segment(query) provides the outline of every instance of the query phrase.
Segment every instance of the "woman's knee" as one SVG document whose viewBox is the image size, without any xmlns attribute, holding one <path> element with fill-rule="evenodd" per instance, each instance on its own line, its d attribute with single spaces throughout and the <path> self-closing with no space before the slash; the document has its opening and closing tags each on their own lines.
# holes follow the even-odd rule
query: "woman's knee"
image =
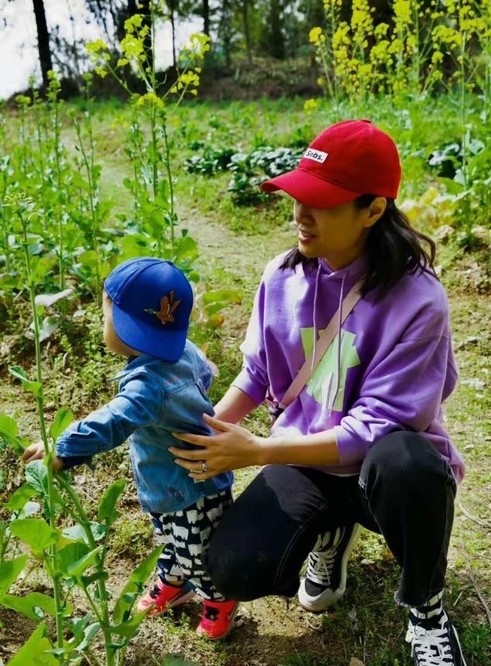
<svg viewBox="0 0 491 666">
<path fill-rule="evenodd" d="M 271 589 L 271 583 L 274 579 L 274 568 L 276 563 L 271 560 L 268 553 L 262 552 L 260 548 L 253 552 L 243 543 L 237 542 L 232 545 L 227 539 L 221 538 L 226 535 L 216 533 L 212 539 L 205 560 L 206 569 L 217 590 L 227 598 L 239 601 L 249 601 L 275 592 Z"/>
<path fill-rule="evenodd" d="M 374 487 L 383 485 L 395 491 L 403 492 L 425 486 L 427 482 L 433 484 L 447 484 L 449 480 L 449 469 L 447 463 L 440 455 L 434 446 L 417 433 L 408 431 L 397 431 L 389 434 L 379 440 L 369 451 L 363 463 L 360 475 L 360 485 L 367 490 Z"/>
<path fill-rule="evenodd" d="M 299 582 L 298 573 L 311 545 L 315 540 L 318 526 L 315 519 L 322 517 L 322 497 L 316 485 L 302 469 L 282 465 L 265 467 L 224 515 L 211 539 L 206 561 L 207 570 L 217 589 L 227 597 L 239 600 L 250 600 L 272 594 L 291 595 L 295 593 Z"/>
</svg>

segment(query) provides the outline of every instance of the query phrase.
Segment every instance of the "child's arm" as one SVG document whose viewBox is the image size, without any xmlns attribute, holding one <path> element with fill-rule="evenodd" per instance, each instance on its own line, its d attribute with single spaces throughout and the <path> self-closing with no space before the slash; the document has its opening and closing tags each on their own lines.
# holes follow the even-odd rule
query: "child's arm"
<svg viewBox="0 0 491 666">
<path fill-rule="evenodd" d="M 154 379 L 143 373 L 130 379 L 116 397 L 100 409 L 93 412 L 83 419 L 73 424 L 59 436 L 56 446 L 56 453 L 53 457 L 53 469 L 70 468 L 85 463 L 90 463 L 93 455 L 115 448 L 124 442 L 137 429 L 157 422 L 163 409 L 162 394 Z M 44 458 L 44 446 L 39 442 L 28 447 L 22 456 L 25 463 Z"/>
</svg>

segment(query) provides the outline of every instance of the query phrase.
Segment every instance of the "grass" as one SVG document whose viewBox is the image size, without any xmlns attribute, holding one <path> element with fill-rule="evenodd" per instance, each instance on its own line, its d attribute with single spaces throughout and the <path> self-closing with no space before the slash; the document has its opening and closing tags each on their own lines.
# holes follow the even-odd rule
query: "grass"
<svg viewBox="0 0 491 666">
<path fill-rule="evenodd" d="M 267 142 L 276 146 L 305 144 L 330 121 L 328 105 L 321 106 L 317 115 L 305 116 L 301 99 L 221 104 L 186 104 L 172 120 L 172 131 L 176 146 L 176 189 L 181 222 L 200 243 L 198 268 L 208 289 L 233 288 L 240 290 L 243 301 L 226 309 L 224 327 L 213 329 L 194 323 L 190 334 L 221 370 L 210 393 L 213 401 L 219 399 L 241 367 L 240 349 L 256 286 L 267 260 L 293 244 L 290 204 L 285 198 L 270 206 L 235 208 L 227 191 L 229 173 L 209 178 L 185 172 L 184 160 L 193 154 L 193 141 L 204 141 L 213 146 L 248 150 Z M 294 600 L 267 598 L 242 605 L 239 625 L 223 643 L 209 644 L 194 635 L 201 607 L 194 602 L 167 618 L 148 621 L 128 652 L 128 666 L 173 663 L 168 655 L 178 655 L 190 664 L 220 666 L 347 666 L 354 657 L 367 666 L 409 666 L 410 658 L 404 642 L 405 612 L 392 601 L 398 582 L 398 568 L 380 537 L 365 532 L 351 559 L 347 593 L 337 607 L 319 616 L 302 611 Z M 466 271 L 482 256 L 466 254 L 451 242 L 441 249 L 442 278 L 449 291 L 456 354 L 461 373 L 460 384 L 446 406 L 447 423 L 455 442 L 465 457 L 469 471 L 458 495 L 454 533 L 451 545 L 446 605 L 457 625 L 469 666 L 491 666 L 489 607 L 491 590 L 489 498 L 491 494 L 491 412 L 490 380 L 491 320 L 489 295 L 477 292 Z M 85 314 L 78 319 L 69 318 L 45 348 L 48 394 L 53 405 L 65 405 L 81 416 L 111 395 L 112 385 L 106 380 L 122 364 L 101 347 L 99 311 L 84 304 Z M 74 472 L 78 486 L 83 490 L 89 510 L 110 482 L 118 477 L 128 480 L 112 545 L 111 583 L 115 591 L 123 585 L 129 572 L 152 546 L 150 529 L 138 506 L 125 446 L 100 458 L 94 473 L 84 469 Z M 405 178 L 400 200 L 417 199 L 435 182 L 426 165 L 429 148 L 452 139 L 458 132 L 452 99 L 430 100 L 424 109 L 412 108 L 405 118 L 382 104 L 372 112 L 375 119 L 394 132 L 403 156 Z M 116 213 L 127 212 L 131 201 L 121 182 L 130 170 L 123 147 L 124 128 L 113 121 L 126 111 L 118 105 L 98 106 L 94 123 L 99 161 L 103 164 L 102 196 L 116 202 L 111 219 L 117 225 Z M 32 356 L 31 344 L 18 333 L 28 327 L 27 317 L 20 312 L 1 342 L 12 345 L 9 353 L 3 348 L 3 411 L 20 419 L 23 434 L 34 442 L 38 437 L 34 406 L 5 373 L 6 366 L 18 361 L 27 366 Z M 0 651 L 0 658 L 8 658 L 33 627 L 17 628 L 18 617 L 0 610 L 0 643 L 7 646 Z M 22 480 L 22 467 L 7 449 L 0 451 L 0 499 L 5 500 Z M 263 408 L 248 418 L 245 424 L 258 433 L 267 433 L 267 414 Z M 256 474 L 255 468 L 236 473 L 235 493 L 239 493 Z M 74 147 L 74 134 L 67 122 L 63 134 L 68 146 Z M 435 221 L 421 229 L 434 233 L 439 223 Z M 32 586 L 31 578 L 20 585 L 24 592 Z"/>
</svg>

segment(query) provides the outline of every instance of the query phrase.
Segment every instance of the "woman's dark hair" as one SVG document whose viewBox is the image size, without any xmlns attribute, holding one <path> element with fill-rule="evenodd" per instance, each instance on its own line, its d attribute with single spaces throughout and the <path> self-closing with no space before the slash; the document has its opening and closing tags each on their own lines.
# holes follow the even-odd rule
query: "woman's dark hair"
<svg viewBox="0 0 491 666">
<path fill-rule="evenodd" d="M 427 236 L 413 229 L 404 213 L 398 209 L 393 199 L 387 199 L 387 206 L 382 216 L 369 231 L 365 248 L 365 255 L 367 259 L 367 270 L 362 290 L 362 296 L 375 289 L 379 289 L 378 298 L 383 298 L 404 274 L 419 271 L 428 271 L 434 274 L 434 263 L 436 248 L 434 241 Z M 294 269 L 299 263 L 306 267 L 318 267 L 318 258 L 308 258 L 301 254 L 297 247 L 288 253 L 280 269 Z M 354 200 L 355 206 L 360 209 L 368 208 L 377 195 L 365 194 L 358 197 Z M 425 249 L 424 244 L 428 245 L 428 250 Z"/>
</svg>

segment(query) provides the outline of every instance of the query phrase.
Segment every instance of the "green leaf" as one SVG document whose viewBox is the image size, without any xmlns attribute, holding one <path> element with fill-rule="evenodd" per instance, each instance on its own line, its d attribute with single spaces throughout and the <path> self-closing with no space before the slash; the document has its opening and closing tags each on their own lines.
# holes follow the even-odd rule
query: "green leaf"
<svg viewBox="0 0 491 666">
<path fill-rule="evenodd" d="M 22 438 L 18 436 L 18 429 L 16 421 L 11 417 L 4 415 L 0 415 L 0 436 L 4 438 L 12 448 L 17 455 L 21 455 L 27 446 L 27 442 Z"/>
<path fill-rule="evenodd" d="M 0 599 L 4 596 L 10 587 L 20 574 L 24 567 L 28 559 L 28 555 L 23 555 L 18 558 L 10 560 L 3 560 L 0 564 Z"/>
<path fill-rule="evenodd" d="M 29 484 L 38 491 L 39 495 L 45 495 L 47 491 L 48 473 L 46 466 L 44 465 L 42 461 L 34 461 L 26 467 L 26 479 Z"/>
<path fill-rule="evenodd" d="M 55 317 L 50 316 L 43 319 L 39 327 L 39 341 L 42 342 L 49 338 L 59 327 L 59 320 Z"/>
<path fill-rule="evenodd" d="M 52 294 L 43 294 L 35 296 L 35 306 L 41 306 L 48 307 L 52 305 L 58 301 L 65 298 L 69 296 L 73 293 L 73 289 L 69 288 L 62 291 Z"/>
<path fill-rule="evenodd" d="M 77 261 L 84 266 L 90 268 L 96 268 L 98 261 L 98 257 L 97 253 L 93 250 L 86 250 L 77 256 Z"/>
<path fill-rule="evenodd" d="M 59 666 L 59 662 L 57 658 L 49 652 L 54 647 L 46 636 L 46 627 L 43 621 L 31 635 L 27 641 L 13 657 L 8 663 L 8 666 Z"/>
<path fill-rule="evenodd" d="M 121 624 L 111 627 L 111 632 L 115 633 L 126 638 L 131 639 L 137 632 L 141 623 L 145 620 L 146 616 L 146 612 L 138 613 L 133 616 L 127 621 L 121 623 Z"/>
<path fill-rule="evenodd" d="M 98 514 L 98 520 L 106 523 L 111 526 L 120 514 L 116 509 L 116 504 L 120 496 L 124 490 L 126 484 L 124 479 L 120 479 L 111 484 L 104 493 L 99 505 Z"/>
<path fill-rule="evenodd" d="M 2 605 L 23 614 L 33 620 L 38 621 L 43 618 L 45 613 L 54 617 L 56 613 L 55 603 L 53 598 L 47 595 L 37 592 L 33 592 L 21 597 L 10 595 L 5 595 L 2 599 Z"/>
<path fill-rule="evenodd" d="M 37 397 L 41 396 L 42 389 L 42 385 L 40 382 L 34 381 L 29 380 L 24 370 L 19 366 L 14 366 L 9 369 L 9 373 L 16 378 L 21 380 L 24 389 L 28 391 L 33 393 Z"/>
<path fill-rule="evenodd" d="M 56 412 L 54 420 L 49 432 L 50 436 L 55 440 L 57 439 L 62 432 L 64 432 L 73 420 L 73 414 L 69 409 L 63 408 Z"/>
<path fill-rule="evenodd" d="M 100 625 L 97 621 L 84 628 L 83 635 L 79 638 L 81 639 L 77 647 L 77 651 L 84 653 L 91 644 L 94 638 L 100 630 Z M 77 639 L 80 637 L 74 632 Z"/>
<path fill-rule="evenodd" d="M 19 379 L 23 382 L 25 381 L 29 381 L 29 379 L 26 373 L 22 367 L 18 366 L 13 366 L 9 368 L 9 373 L 13 376 Z"/>
<path fill-rule="evenodd" d="M 182 262 L 186 262 L 193 261 L 199 256 L 197 241 L 190 236 L 184 236 L 179 240 L 174 252 L 175 262 L 178 264 Z"/>
<path fill-rule="evenodd" d="M 70 539 L 83 541 L 86 543 L 88 543 L 86 535 L 84 530 L 81 525 L 78 524 L 68 528 L 63 529 L 62 535 Z M 107 531 L 106 527 L 96 522 L 90 522 L 90 528 L 94 539 L 97 541 L 101 540 L 105 535 Z"/>
<path fill-rule="evenodd" d="M 202 294 L 202 300 L 205 305 L 213 303 L 234 304 L 241 304 L 242 296 L 240 292 L 236 290 L 226 289 L 220 289 L 222 290 L 208 291 Z"/>
<path fill-rule="evenodd" d="M 99 547 L 89 552 L 85 556 L 78 560 L 72 563 L 68 567 L 67 572 L 70 576 L 75 578 L 79 578 L 83 572 L 93 565 L 102 549 L 102 546 Z"/>
<path fill-rule="evenodd" d="M 41 497 L 45 500 L 47 499 L 49 493 L 48 488 L 48 471 L 45 462 L 41 460 L 36 460 L 29 463 L 26 467 L 25 473 L 27 482 L 36 489 Z M 64 501 L 60 494 L 56 486 L 53 490 L 53 495 L 55 503 L 55 512 L 59 511 L 60 507 L 64 506 Z"/>
<path fill-rule="evenodd" d="M 3 436 L 8 437 L 10 436 L 15 437 L 18 435 L 18 426 L 16 421 L 11 417 L 2 414 L 0 417 L 0 431 Z"/>
<path fill-rule="evenodd" d="M 54 544 L 58 541 L 59 533 L 57 530 L 51 528 L 46 521 L 40 518 L 28 518 L 24 519 L 19 519 L 12 521 L 10 527 L 11 533 L 29 546 L 34 553 L 39 554 L 45 549 Z"/>
<path fill-rule="evenodd" d="M 115 623 L 121 623 L 126 614 L 130 611 L 134 603 L 137 594 L 142 590 L 144 585 L 151 574 L 154 570 L 158 559 L 162 552 L 162 546 L 157 546 L 149 555 L 149 556 L 138 565 L 131 574 L 128 581 L 121 592 L 114 608 L 113 617 Z"/>
<path fill-rule="evenodd" d="M 149 252 L 148 243 L 148 239 L 144 239 L 138 235 L 126 235 L 121 240 L 121 251 L 123 259 L 141 256 L 147 256 Z"/>
<path fill-rule="evenodd" d="M 15 511 L 20 511 L 30 499 L 34 496 L 38 496 L 39 493 L 34 487 L 27 483 L 25 483 L 17 489 L 10 497 L 8 501 L 5 505 L 6 508 Z"/>
<path fill-rule="evenodd" d="M 59 571 L 67 577 L 69 577 L 68 570 L 73 563 L 83 558 L 89 552 L 90 548 L 82 541 L 73 541 L 65 546 L 57 552 L 57 563 Z"/>
</svg>

